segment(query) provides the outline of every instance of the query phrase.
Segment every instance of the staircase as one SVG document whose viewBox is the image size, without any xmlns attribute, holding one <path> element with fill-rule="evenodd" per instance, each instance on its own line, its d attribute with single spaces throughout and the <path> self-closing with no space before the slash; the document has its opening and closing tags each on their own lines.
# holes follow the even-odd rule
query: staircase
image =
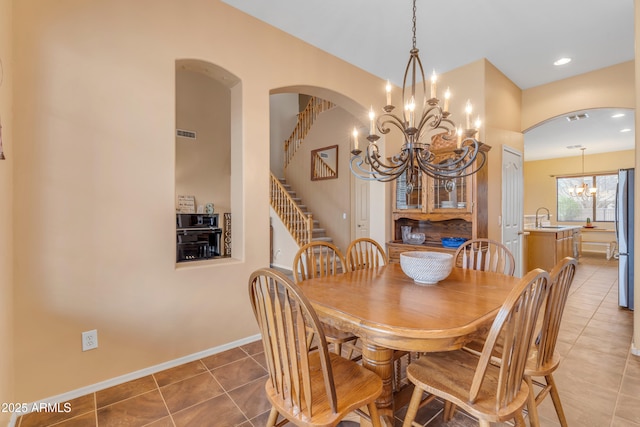
<svg viewBox="0 0 640 427">
<path fill-rule="evenodd" d="M 326 230 L 320 227 L 319 221 L 313 218 L 312 213 L 308 211 L 307 207 L 286 182 L 285 180 L 276 178 L 271 174 L 271 205 L 300 247 L 311 241 L 323 241 L 332 243 L 333 239 L 326 234 Z"/>
<path fill-rule="evenodd" d="M 311 241 L 323 241 L 331 243 L 334 241 L 331 237 L 327 236 L 326 229 L 320 227 L 319 220 L 313 218 L 312 212 L 309 212 L 307 206 L 303 204 L 301 199 L 297 196 L 295 191 L 291 189 L 290 185 L 286 183 L 286 180 L 280 179 L 284 187 L 287 191 L 292 200 L 307 216 L 312 218 L 313 226 L 311 236 Z"/>
<path fill-rule="evenodd" d="M 327 111 L 335 107 L 336 106 L 332 102 L 315 97 L 312 96 L 305 109 L 298 114 L 297 124 L 289 137 L 284 143 L 284 165 L 285 171 L 298 149 L 301 145 L 316 119 L 322 112 Z"/>
<path fill-rule="evenodd" d="M 289 231 L 291 235 L 300 247 L 312 241 L 324 241 L 332 243 L 332 239 L 326 235 L 325 229 L 321 228 L 318 221 L 314 219 L 312 215 L 284 179 L 278 179 L 271 173 L 270 196 L 271 205 Z M 315 121 L 320 114 L 335 107 L 332 102 L 315 97 L 311 97 L 305 109 L 299 113 L 297 123 L 289 138 L 284 143 L 284 169 L 285 175 L 288 166 Z M 328 166 L 318 172 L 322 177 L 335 172 Z"/>
</svg>

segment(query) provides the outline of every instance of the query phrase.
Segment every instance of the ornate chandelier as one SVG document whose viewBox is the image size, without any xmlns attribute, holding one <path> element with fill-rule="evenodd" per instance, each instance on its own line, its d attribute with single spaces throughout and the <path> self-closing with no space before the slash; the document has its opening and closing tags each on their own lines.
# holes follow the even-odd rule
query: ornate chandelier
<svg viewBox="0 0 640 427">
<path fill-rule="evenodd" d="M 437 76 L 434 71 L 431 81 L 429 94 L 422 64 L 416 46 L 416 0 L 413 0 L 412 39 L 412 47 L 403 80 L 402 97 L 404 108 L 400 115 L 394 112 L 395 106 L 391 105 L 391 86 L 388 82 L 386 89 L 386 104 L 381 115 L 377 119 L 372 107 L 369 113 L 370 129 L 367 139 L 369 143 L 363 152 L 358 148 L 357 131 L 354 129 L 354 147 L 350 164 L 351 171 L 357 177 L 365 180 L 386 182 L 394 180 L 406 173 L 406 181 L 410 189 L 416 185 L 421 172 L 435 178 L 448 180 L 475 174 L 486 162 L 486 152 L 479 150 L 482 144 L 475 139 L 480 123 L 479 118 L 475 124 L 475 128 L 471 126 L 471 104 L 467 100 L 466 111 L 466 129 L 458 128 L 450 118 L 449 107 L 450 91 L 446 90 L 443 109 L 440 105 L 436 89 Z M 385 160 L 380 153 L 377 142 L 380 137 L 378 133 L 384 135 L 389 134 L 393 126 L 403 134 L 404 141 L 400 152 Z M 416 80 L 421 76 L 421 82 Z"/>
<path fill-rule="evenodd" d="M 589 199 L 593 197 L 597 192 L 597 187 L 590 187 L 588 183 L 584 182 L 580 185 L 575 185 L 568 189 L 569 194 L 574 198 L 585 199 Z M 582 153 L 582 179 L 584 179 L 584 156 L 586 148 L 582 147 L 581 149 Z"/>
</svg>

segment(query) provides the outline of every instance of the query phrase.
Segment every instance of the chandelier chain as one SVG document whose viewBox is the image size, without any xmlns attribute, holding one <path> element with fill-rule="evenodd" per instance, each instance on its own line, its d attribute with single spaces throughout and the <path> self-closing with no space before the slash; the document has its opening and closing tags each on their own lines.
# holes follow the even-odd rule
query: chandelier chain
<svg viewBox="0 0 640 427">
<path fill-rule="evenodd" d="M 416 33 L 416 0 L 413 0 L 413 7 L 412 28 L 412 49 L 416 49 L 417 42 Z"/>
</svg>

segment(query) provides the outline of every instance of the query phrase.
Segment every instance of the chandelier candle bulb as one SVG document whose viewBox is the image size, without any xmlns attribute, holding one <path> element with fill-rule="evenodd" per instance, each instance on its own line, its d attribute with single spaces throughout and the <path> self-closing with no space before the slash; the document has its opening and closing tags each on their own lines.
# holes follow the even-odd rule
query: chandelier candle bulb
<svg viewBox="0 0 640 427">
<path fill-rule="evenodd" d="M 433 73 L 431 77 L 431 98 L 434 99 L 437 97 L 437 92 L 436 88 L 437 76 L 435 70 L 433 70 Z M 446 107 L 445 110 L 446 112 Z"/>
<path fill-rule="evenodd" d="M 444 96 L 444 106 L 443 110 L 444 112 L 448 112 L 449 110 L 449 104 L 450 96 L 451 96 L 449 88 L 447 88 L 447 89 Z"/>
<path fill-rule="evenodd" d="M 353 135 L 354 149 L 357 150 L 358 150 L 358 132 L 356 128 L 354 127 L 352 135 Z"/>
<path fill-rule="evenodd" d="M 375 133 L 375 114 L 373 110 L 373 109 L 372 105 L 369 113 L 370 125 L 370 135 L 374 135 Z"/>
<path fill-rule="evenodd" d="M 460 149 L 462 145 L 462 131 L 461 127 L 458 127 L 457 132 L 456 130 L 457 136 L 457 149 Z"/>
<path fill-rule="evenodd" d="M 387 81 L 386 88 L 386 105 L 389 106 L 391 105 L 391 94 L 392 88 L 390 83 L 388 79 Z"/>
</svg>

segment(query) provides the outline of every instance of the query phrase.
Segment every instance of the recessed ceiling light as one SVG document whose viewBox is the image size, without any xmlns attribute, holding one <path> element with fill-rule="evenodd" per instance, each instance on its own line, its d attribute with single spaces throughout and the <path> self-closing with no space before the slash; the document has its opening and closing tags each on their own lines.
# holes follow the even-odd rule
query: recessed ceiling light
<svg viewBox="0 0 640 427">
<path fill-rule="evenodd" d="M 624 133 L 625 132 L 629 132 L 632 130 L 629 128 L 623 128 L 625 129 L 621 129 L 620 132 Z"/>
<path fill-rule="evenodd" d="M 572 59 L 567 57 L 564 57 L 557 60 L 553 63 L 556 67 L 557 66 L 565 65 L 572 61 Z"/>
<path fill-rule="evenodd" d="M 611 116 L 613 118 L 618 118 L 623 117 L 626 115 L 623 113 L 618 113 Z"/>
</svg>

